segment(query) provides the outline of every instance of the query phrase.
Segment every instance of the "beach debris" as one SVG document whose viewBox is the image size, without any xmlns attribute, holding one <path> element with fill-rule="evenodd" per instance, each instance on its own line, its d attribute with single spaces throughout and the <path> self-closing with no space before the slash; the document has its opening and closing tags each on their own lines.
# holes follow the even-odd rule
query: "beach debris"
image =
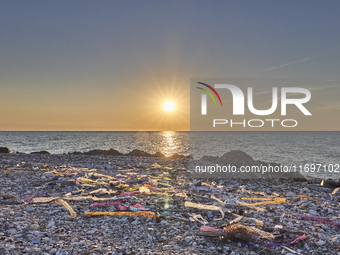
<svg viewBox="0 0 340 255">
<path fill-rule="evenodd" d="M 285 249 L 291 253 L 294 254 L 303 255 L 301 253 L 297 252 L 292 249 L 285 246 L 282 246 L 283 249 Z"/>
<path fill-rule="evenodd" d="M 111 206 L 111 205 L 113 206 L 118 205 L 126 200 L 123 199 L 121 200 L 119 200 L 111 202 L 95 203 L 94 203 L 90 205 L 91 209 L 92 207 L 103 206 Z"/>
<path fill-rule="evenodd" d="M 105 195 L 103 194 L 108 195 L 114 194 L 117 192 L 112 190 L 108 190 L 105 188 L 102 188 L 94 190 L 88 193 L 91 195 Z"/>
<path fill-rule="evenodd" d="M 209 223 L 209 222 L 204 219 L 201 215 L 202 214 L 194 214 L 193 212 L 192 217 L 193 219 L 198 222 L 202 224 L 203 225 L 205 225 Z"/>
<path fill-rule="evenodd" d="M 133 217 L 137 216 L 152 217 L 160 217 L 159 215 L 153 212 L 149 211 L 132 211 L 134 212 L 126 211 L 122 211 L 118 212 L 85 212 L 85 215 L 88 216 L 102 216 L 106 215 L 111 216 L 118 216 Z"/>
<path fill-rule="evenodd" d="M 335 222 L 325 218 L 313 217 L 302 215 L 298 215 L 298 218 L 302 218 L 300 219 L 315 221 L 325 223 L 332 225 L 334 225 L 340 227 L 340 223 Z"/>
<path fill-rule="evenodd" d="M 103 198 L 99 198 L 91 196 L 80 196 L 78 197 L 37 197 L 32 199 L 33 201 L 33 203 L 48 203 L 58 199 L 62 199 L 66 201 L 110 201 L 121 200 L 126 199 L 126 200 L 134 198 L 130 196 L 115 197 Z"/>
<path fill-rule="evenodd" d="M 289 243 L 283 244 L 285 243 L 277 243 L 271 242 L 264 245 L 262 246 L 265 247 L 280 246 L 286 246 L 294 244 L 301 240 L 305 239 L 307 237 L 304 233 L 302 236 L 300 236 L 291 242 Z"/>
<path fill-rule="evenodd" d="M 242 198 L 240 199 L 247 200 L 256 200 L 267 201 L 265 202 L 259 202 L 251 204 L 252 206 L 268 204 L 279 204 L 287 202 L 285 198 Z"/>
<path fill-rule="evenodd" d="M 299 197 L 312 199 L 312 197 L 302 194 L 298 194 L 295 196 Z"/>
<path fill-rule="evenodd" d="M 199 231 L 198 235 L 205 236 L 214 237 L 219 236 L 223 238 L 225 240 L 229 240 L 235 242 L 250 242 L 256 239 L 255 237 L 258 236 L 261 238 L 270 239 L 274 239 L 275 237 L 273 234 L 263 231 L 254 227 L 247 226 L 240 224 L 232 224 L 226 226 L 222 229 L 209 227 L 210 226 L 202 226 Z"/>
<path fill-rule="evenodd" d="M 221 212 L 222 216 L 222 217 L 218 219 L 213 219 L 216 220 L 222 220 L 224 217 L 224 213 L 221 207 L 209 205 L 198 204 L 196 203 L 188 202 L 186 201 L 184 205 L 185 207 L 198 208 L 196 209 L 209 210 L 217 211 Z"/>
<path fill-rule="evenodd" d="M 102 156 L 55 155 L 3 154 L 0 160 L 0 176 L 3 180 L 0 186 L 0 201 L 0 253 L 8 251 L 19 254 L 38 254 L 45 252 L 51 254 L 72 253 L 73 246 L 80 254 L 89 251 L 95 253 L 127 253 L 133 250 L 140 254 L 145 254 L 149 251 L 161 253 L 175 251 L 175 246 L 181 246 L 181 252 L 190 254 L 195 250 L 199 254 L 219 253 L 227 254 L 233 251 L 237 254 L 247 254 L 261 247 L 269 254 L 282 254 L 282 248 L 293 254 L 304 253 L 308 254 L 314 251 L 328 253 L 338 248 L 339 239 L 337 229 L 327 224 L 339 226 L 334 215 L 339 205 L 337 197 L 318 192 L 328 189 L 320 187 L 317 181 L 318 190 L 308 189 L 311 184 L 303 185 L 287 180 L 261 180 L 257 182 L 233 179 L 192 179 L 182 164 L 168 159 L 123 157 L 125 161 L 120 158 Z M 304 231 L 309 231 L 308 242 L 304 242 L 295 253 L 288 246 L 304 239 Z M 231 240 L 236 241 L 218 245 L 216 241 L 210 239 Z M 14 198 L 27 198 L 24 204 L 13 203 Z M 194 237 L 192 231 L 196 229 L 200 230 L 198 234 L 211 238 Z M 114 239 L 117 246 L 107 246 L 107 238 Z M 71 242 L 70 249 L 57 245 L 61 242 Z M 220 218 L 219 211 L 224 219 L 216 224 L 211 220 Z M 288 191 L 295 195 L 286 199 L 282 197 Z M 317 215 L 333 215 L 328 220 Z M 158 246 L 160 241 L 165 249 L 151 248 Z M 161 163 L 155 168 L 151 167 L 156 162 Z M 72 217 L 78 217 L 77 221 L 71 221 Z M 76 185 L 62 185 L 68 182 Z M 318 221 L 312 224 L 306 220 Z"/>
<path fill-rule="evenodd" d="M 336 188 L 335 188 L 331 194 L 334 195 L 335 195 L 340 193 L 340 187 Z"/>
<path fill-rule="evenodd" d="M 237 242 L 241 241 L 242 242 L 249 242 L 253 240 L 255 236 L 255 232 L 254 232 L 253 228 L 244 225 L 238 224 L 234 224 L 232 225 L 226 226 L 224 229 L 225 233 L 223 237 L 229 240 Z"/>
<path fill-rule="evenodd" d="M 207 236 L 212 237 L 221 236 L 225 235 L 225 231 L 224 229 L 220 229 L 207 226 L 202 226 L 199 231 L 198 235 L 203 236 Z"/>
<path fill-rule="evenodd" d="M 57 202 L 62 204 L 65 208 L 67 208 L 73 218 L 76 218 L 77 216 L 76 212 L 74 211 L 66 201 L 62 199 L 58 199 Z"/>
<path fill-rule="evenodd" d="M 266 210 L 262 208 L 255 206 L 251 204 L 245 203 L 238 201 L 236 201 L 237 206 L 238 205 L 247 207 L 261 212 L 266 212 Z"/>
</svg>

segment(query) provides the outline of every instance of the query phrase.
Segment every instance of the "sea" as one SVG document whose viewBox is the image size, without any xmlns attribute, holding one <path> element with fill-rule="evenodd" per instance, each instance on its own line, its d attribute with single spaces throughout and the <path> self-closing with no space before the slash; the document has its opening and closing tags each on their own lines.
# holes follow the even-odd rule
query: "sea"
<svg viewBox="0 0 340 255">
<path fill-rule="evenodd" d="M 76 151 L 83 152 L 95 149 L 106 150 L 112 148 L 124 153 L 128 153 L 134 149 L 142 150 L 150 153 L 161 152 L 168 157 L 175 153 L 192 156 L 193 158 L 198 159 L 205 155 L 210 156 L 221 156 L 231 150 L 242 150 L 257 160 L 269 162 L 275 162 L 283 165 L 301 167 L 303 175 L 319 178 L 328 179 L 326 178 L 336 179 L 340 178 L 340 131 L 316 131 L 262 132 L 227 132 L 185 132 L 169 131 L 151 132 L 145 131 L 141 132 L 103 131 L 18 131 L 0 131 L 0 147 L 7 147 L 13 152 L 21 152 L 28 153 L 44 150 L 54 154 L 62 154 Z"/>
</svg>

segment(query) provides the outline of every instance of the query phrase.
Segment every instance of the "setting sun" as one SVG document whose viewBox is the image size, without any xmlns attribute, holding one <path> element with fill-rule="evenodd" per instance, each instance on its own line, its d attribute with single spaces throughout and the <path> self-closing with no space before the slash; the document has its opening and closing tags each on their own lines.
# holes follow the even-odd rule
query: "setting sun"
<svg viewBox="0 0 340 255">
<path fill-rule="evenodd" d="M 168 112 L 172 112 L 175 108 L 175 106 L 174 102 L 170 101 L 166 101 L 163 105 L 163 109 Z"/>
</svg>

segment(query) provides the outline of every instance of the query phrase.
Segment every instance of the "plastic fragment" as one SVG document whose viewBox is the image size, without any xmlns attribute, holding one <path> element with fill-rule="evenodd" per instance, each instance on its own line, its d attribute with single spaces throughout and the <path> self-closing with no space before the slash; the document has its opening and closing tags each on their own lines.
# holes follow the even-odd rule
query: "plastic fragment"
<svg viewBox="0 0 340 255">
<path fill-rule="evenodd" d="M 269 201 L 267 202 L 260 202 L 251 204 L 251 205 L 256 206 L 256 205 L 271 204 L 276 204 L 285 203 L 286 201 L 286 199 L 284 198 L 241 198 L 244 200 L 256 200 Z"/>
<path fill-rule="evenodd" d="M 141 193 L 138 191 L 134 192 L 125 192 L 121 194 L 116 196 L 116 197 L 120 197 L 131 196 Z"/>
<path fill-rule="evenodd" d="M 93 207 L 100 206 L 104 206 L 117 205 L 123 202 L 125 200 L 121 199 L 123 200 L 120 200 L 112 202 L 95 203 L 94 203 L 90 205 L 91 209 Z"/>
<path fill-rule="evenodd" d="M 202 226 L 199 231 L 198 235 L 205 236 L 221 236 L 225 235 L 225 230 L 223 229 L 219 229 L 207 226 Z"/>
<path fill-rule="evenodd" d="M 82 182 L 84 183 L 98 185 L 109 185 L 108 183 L 95 181 L 90 179 L 84 178 L 79 177 L 77 180 Z"/>
<path fill-rule="evenodd" d="M 213 186 L 207 183 L 203 182 L 202 181 L 202 185 L 207 186 L 211 188 L 215 188 Z"/>
<path fill-rule="evenodd" d="M 129 210 L 132 211 L 150 211 L 143 206 L 139 204 L 134 204 L 136 205 L 130 206 Z"/>
<path fill-rule="evenodd" d="M 62 199 L 58 199 L 57 202 L 61 203 L 65 208 L 67 208 L 73 218 L 77 217 L 77 216 L 76 212 L 72 209 L 66 201 Z"/>
<path fill-rule="evenodd" d="M 150 193 L 150 189 L 146 188 L 148 187 L 143 186 L 142 187 L 138 187 L 139 191 L 139 192 L 144 193 L 142 192 L 146 193 Z"/>
<path fill-rule="evenodd" d="M 254 209 L 261 212 L 266 212 L 266 210 L 262 208 L 254 206 L 254 205 L 241 202 L 237 201 L 236 200 L 236 204 L 243 206 L 248 207 L 252 209 Z"/>
<path fill-rule="evenodd" d="M 224 217 L 224 213 L 222 209 L 221 208 L 221 207 L 209 205 L 198 204 L 190 202 L 185 202 L 184 206 L 187 207 L 195 208 L 199 209 L 208 210 L 220 211 L 222 215 L 223 216 L 219 219 L 213 219 L 216 220 L 222 220 Z"/>
<path fill-rule="evenodd" d="M 33 198 L 33 203 L 48 203 L 58 199 L 63 199 L 66 201 L 84 201 L 82 200 L 89 201 L 112 201 L 125 199 L 127 199 L 125 200 L 134 198 L 131 196 L 117 197 L 119 196 L 108 198 L 99 198 L 91 196 L 83 196 L 79 197 L 62 197 L 64 198 L 58 197 L 43 197 Z"/>
<path fill-rule="evenodd" d="M 300 194 L 299 194 L 295 196 L 302 197 L 312 199 L 312 197 L 306 195 Z"/>
<path fill-rule="evenodd" d="M 264 245 L 262 246 L 265 247 L 280 246 L 286 246 L 294 244 L 300 240 L 302 240 L 306 238 L 307 237 L 304 233 L 303 235 L 297 238 L 291 242 L 286 244 L 279 243 L 275 243 L 271 242 Z"/>
<path fill-rule="evenodd" d="M 114 191 L 109 190 L 109 191 L 105 188 L 102 188 L 94 190 L 88 193 L 91 195 L 100 193 L 109 194 L 113 194 L 116 192 Z"/>
<path fill-rule="evenodd" d="M 244 216 L 238 216 L 238 217 L 228 223 L 228 225 L 230 225 L 238 223 L 243 217 Z"/>
<path fill-rule="evenodd" d="M 255 233 L 254 228 L 239 224 L 232 224 L 234 225 L 230 225 L 224 228 L 225 232 L 225 233 L 224 237 L 229 240 L 234 241 L 244 241 L 248 242 L 252 241 L 255 237 L 256 234 Z"/>
<path fill-rule="evenodd" d="M 158 195 L 167 196 L 167 194 L 159 192 L 150 192 L 148 193 L 140 193 L 136 194 L 137 196 L 140 195 L 146 196 L 147 195 Z"/>
<path fill-rule="evenodd" d="M 205 220 L 201 215 L 202 214 L 192 214 L 192 218 L 196 221 L 204 225 L 208 224 L 208 221 Z"/>
<path fill-rule="evenodd" d="M 221 204 L 226 204 L 224 202 L 213 195 L 211 195 L 211 198 L 216 200 L 217 202 Z"/>
<path fill-rule="evenodd" d="M 151 178 L 160 179 L 169 180 L 167 181 L 172 181 L 172 179 L 167 177 L 166 177 L 152 176 Z"/>
<path fill-rule="evenodd" d="M 136 216 L 153 217 L 158 217 L 160 216 L 154 213 L 155 212 L 147 211 L 140 211 L 132 212 L 128 211 L 124 211 L 122 212 L 85 212 L 85 215 L 90 216 L 102 216 L 106 215 L 113 216 L 123 216 L 127 217 L 131 216 L 132 217 Z"/>
<path fill-rule="evenodd" d="M 340 226 L 340 223 L 335 222 L 325 218 L 311 217 L 303 215 L 298 215 L 299 218 L 306 220 L 310 220 L 320 222 L 327 223 L 333 225 Z"/>
</svg>

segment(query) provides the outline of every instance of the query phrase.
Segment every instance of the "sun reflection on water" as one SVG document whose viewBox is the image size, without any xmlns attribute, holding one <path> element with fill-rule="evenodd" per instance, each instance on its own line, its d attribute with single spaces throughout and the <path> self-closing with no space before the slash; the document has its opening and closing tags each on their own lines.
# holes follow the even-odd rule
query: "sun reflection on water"
<svg viewBox="0 0 340 255">
<path fill-rule="evenodd" d="M 162 137 L 161 152 L 162 153 L 167 157 L 168 157 L 174 154 L 174 153 L 178 153 L 178 146 L 175 138 L 176 134 L 176 132 L 172 131 L 163 131 L 161 134 Z"/>
</svg>

